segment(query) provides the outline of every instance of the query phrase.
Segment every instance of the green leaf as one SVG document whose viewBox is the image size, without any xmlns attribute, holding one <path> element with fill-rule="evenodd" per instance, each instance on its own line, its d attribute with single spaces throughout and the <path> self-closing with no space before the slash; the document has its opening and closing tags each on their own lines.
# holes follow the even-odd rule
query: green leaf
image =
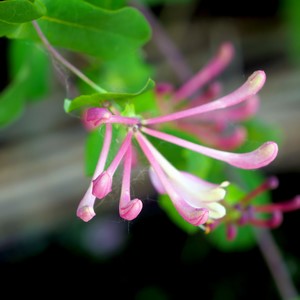
<svg viewBox="0 0 300 300">
<path fill-rule="evenodd" d="M 26 84 L 25 89 L 23 92 L 23 97 L 28 101 L 41 100 L 41 97 L 47 93 L 49 89 L 49 84 L 50 76 L 49 72 L 50 62 L 47 54 L 44 49 L 31 42 L 27 41 L 17 40 L 10 40 L 9 51 L 9 67 L 10 75 L 12 78 L 18 74 L 22 68 L 27 68 L 28 70 L 26 78 L 24 80 Z"/>
<path fill-rule="evenodd" d="M 9 84 L 0 95 L 0 126 L 2 127 L 11 123 L 19 117 L 23 111 L 27 102 L 42 99 L 42 96 L 46 94 L 49 88 L 49 61 L 43 49 L 37 48 L 35 44 L 28 42 L 11 40 L 9 45 L 8 52 L 10 77 L 13 78 Z"/>
<path fill-rule="evenodd" d="M 9 124 L 18 118 L 21 114 L 24 108 L 25 103 L 25 99 L 23 93 L 26 88 L 25 79 L 29 71 L 27 68 L 23 68 L 16 77 L 5 90 L 1 92 L 0 99 L 0 127 L 2 127 Z"/>
<path fill-rule="evenodd" d="M 14 32 L 14 31 L 18 29 L 19 26 L 15 24 L 11 24 L 4 22 L 0 20 L 0 37 L 7 36 L 8 36 Z"/>
<path fill-rule="evenodd" d="M 121 8 L 125 6 L 126 5 L 126 1 L 124 0 L 83 0 L 85 1 L 96 6 L 106 9 L 113 10 Z"/>
<path fill-rule="evenodd" d="M 163 5 L 170 5 L 185 4 L 190 2 L 193 0 L 139 0 L 149 6 L 153 6 L 165 4 Z"/>
<path fill-rule="evenodd" d="M 111 100 L 116 101 L 120 100 L 125 101 L 129 101 L 135 97 L 153 88 L 154 86 L 154 82 L 150 79 L 149 79 L 144 87 L 139 91 L 135 93 L 116 93 L 112 92 L 104 93 L 97 93 L 89 95 L 82 95 L 72 100 L 68 99 L 65 99 L 64 106 L 65 112 L 69 113 L 74 110 L 81 108 L 90 106 L 91 107 L 97 107 L 101 106 L 101 103 L 105 101 Z"/>
<path fill-rule="evenodd" d="M 8 23 L 23 23 L 31 21 L 37 19 L 46 14 L 46 8 L 41 1 L 37 0 L 33 1 L 25 0 L 12 0 L 8 1 L 4 1 L 0 2 L 0 21 Z"/>
<path fill-rule="evenodd" d="M 99 57 L 106 60 L 115 58 L 121 56 L 125 57 L 128 53 L 133 53 L 147 41 L 149 40 L 151 33 L 151 29 L 148 23 L 142 14 L 137 10 L 133 8 L 127 7 L 114 11 L 105 10 L 90 4 L 81 0 L 68 0 L 64 1 L 58 0 L 42 0 L 47 8 L 47 15 L 41 18 L 38 22 L 42 30 L 52 45 L 61 47 Z M 16 38 L 38 39 L 37 35 L 32 26 L 33 25 L 26 24 L 17 31 L 14 36 Z"/>
<path fill-rule="evenodd" d="M 113 60 L 105 61 L 95 58 L 92 59 L 88 68 L 84 69 L 84 73 L 92 80 L 108 91 L 121 92 L 125 91 L 130 93 L 136 91 L 140 89 L 144 86 L 146 81 L 154 75 L 153 68 L 149 65 L 145 63 L 144 59 L 140 53 L 136 53 L 133 55 L 128 55 L 125 60 L 124 57 L 117 57 Z M 83 82 L 80 87 L 83 94 L 89 94 L 95 92 Z"/>
</svg>

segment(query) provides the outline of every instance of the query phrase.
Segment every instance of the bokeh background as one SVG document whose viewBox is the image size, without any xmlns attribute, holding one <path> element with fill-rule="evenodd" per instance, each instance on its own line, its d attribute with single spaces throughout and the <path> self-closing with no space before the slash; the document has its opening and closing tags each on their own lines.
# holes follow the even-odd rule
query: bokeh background
<svg viewBox="0 0 300 300">
<path fill-rule="evenodd" d="M 65 114 L 63 110 L 63 100 L 66 95 L 66 89 L 55 69 L 51 75 L 51 95 L 46 99 L 28 106 L 24 114 L 14 123 L 0 130 L 0 267 L 3 285 L 12 283 L 11 295 L 20 292 L 30 295 L 38 295 L 37 286 L 43 291 L 42 295 L 92 295 L 102 299 L 117 297 L 124 299 L 221 299 L 282 299 L 260 247 L 256 246 L 241 250 L 223 251 L 211 244 L 203 232 L 189 235 L 176 226 L 156 203 L 156 195 L 149 182 L 146 169 L 138 169 L 134 182 L 134 193 L 143 199 L 144 209 L 136 220 L 129 222 L 122 221 L 118 214 L 117 199 L 114 195 L 96 208 L 97 216 L 89 223 L 82 222 L 75 215 L 77 206 L 89 183 L 89 179 L 84 174 L 84 146 L 86 133 L 79 119 Z M 211 0 L 169 1 L 144 1 L 167 35 L 177 48 L 191 72 L 199 70 L 213 54 L 221 42 L 227 40 L 233 42 L 236 48 L 236 58 L 222 77 L 225 88 L 229 90 L 254 70 L 261 69 L 267 73 L 267 82 L 260 93 L 262 101 L 259 117 L 281 132 L 282 139 L 277 160 L 264 169 L 264 173 L 278 176 L 281 185 L 272 192 L 274 202 L 291 198 L 300 192 L 299 182 L 300 166 L 300 138 L 299 134 L 300 114 L 300 2 L 296 0 L 236 2 Z M 300 291 L 300 246 L 298 234 L 300 211 L 285 214 L 284 223 L 277 229 L 272 230 L 271 234 L 280 253 L 293 285 Z M 169 81 L 179 85 L 180 80 L 153 38 L 144 48 L 146 60 L 154 67 L 155 81 Z M 1 89 L 8 84 L 6 57 L 8 41 L 1 37 Z M 182 76 L 189 77 L 188 71 L 183 71 Z"/>
</svg>

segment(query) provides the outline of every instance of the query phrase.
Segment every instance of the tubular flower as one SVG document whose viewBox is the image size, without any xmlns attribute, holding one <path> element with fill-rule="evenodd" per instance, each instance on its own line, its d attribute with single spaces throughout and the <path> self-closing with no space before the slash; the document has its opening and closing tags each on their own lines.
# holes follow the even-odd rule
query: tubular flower
<svg viewBox="0 0 300 300">
<path fill-rule="evenodd" d="M 277 188 L 279 183 L 277 177 L 271 177 L 266 179 L 263 183 L 249 193 L 236 204 L 231 207 L 226 206 L 228 210 L 228 215 L 223 220 L 226 225 L 226 230 L 227 240 L 234 240 L 238 231 L 238 227 L 248 224 L 258 227 L 263 227 L 272 229 L 280 226 L 283 220 L 283 213 L 300 209 L 300 195 L 295 196 L 294 198 L 277 203 L 263 204 L 252 204 L 251 202 L 260 194 L 269 190 Z M 211 222 L 204 227 L 205 231 L 208 233 L 215 229 L 221 222 L 221 220 Z"/>
<path fill-rule="evenodd" d="M 222 110 L 223 111 L 212 111 L 204 115 L 192 116 L 188 118 L 177 120 L 172 124 L 181 130 L 191 133 L 202 142 L 208 145 L 224 150 L 231 150 L 237 148 L 245 141 L 247 135 L 246 128 L 240 123 L 250 118 L 257 112 L 259 105 L 259 99 L 257 95 L 249 95 L 247 99 L 240 103 Z M 178 107 L 187 109 L 208 103 L 217 98 L 221 91 L 221 85 L 216 81 L 216 77 L 221 74 L 231 61 L 234 55 L 234 49 L 232 44 L 227 42 L 222 44 L 217 54 L 197 73 L 186 83 L 176 90 L 169 84 L 162 83 L 157 86 L 156 91 L 156 97 L 158 106 L 164 114 L 174 112 Z"/>
<path fill-rule="evenodd" d="M 161 116 L 145 119 L 134 117 L 126 117 L 107 108 L 89 108 L 84 115 L 84 122 L 87 128 L 93 128 L 105 124 L 107 130 L 103 147 L 96 170 L 88 190 L 78 207 L 77 215 L 85 221 L 90 220 L 95 214 L 93 208 L 95 197 L 102 200 L 111 190 L 114 173 L 123 161 L 123 176 L 119 208 L 120 217 L 131 220 L 137 217 L 142 208 L 142 202 L 138 199 L 131 200 L 130 191 L 130 176 L 134 150 L 132 142 L 134 137 L 150 164 L 150 177 L 153 184 L 159 193 L 167 193 L 179 213 L 186 221 L 196 226 L 204 224 L 209 220 L 215 220 L 223 218 L 227 212 L 222 202 L 226 193 L 227 181 L 217 184 L 208 182 L 186 172 L 177 170 L 154 146 L 147 138 L 147 135 L 182 147 L 227 163 L 238 168 L 249 169 L 260 168 L 269 164 L 275 159 L 278 150 L 276 142 L 268 141 L 253 151 L 246 153 L 233 153 L 214 149 L 197 144 L 163 132 L 153 128 L 158 124 L 175 121 L 225 109 L 241 103 L 256 94 L 262 87 L 265 81 L 265 72 L 256 70 L 243 85 L 233 92 L 219 99 L 187 109 Z M 114 159 L 108 167 L 104 168 L 111 141 L 112 122 L 128 127 L 127 133 Z"/>
</svg>

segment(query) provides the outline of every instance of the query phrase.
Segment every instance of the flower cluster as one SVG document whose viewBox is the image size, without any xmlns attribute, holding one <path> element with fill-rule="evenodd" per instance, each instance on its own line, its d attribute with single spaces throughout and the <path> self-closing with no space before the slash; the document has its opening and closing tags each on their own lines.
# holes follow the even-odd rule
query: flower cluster
<svg viewBox="0 0 300 300">
<path fill-rule="evenodd" d="M 237 235 L 238 227 L 249 224 L 256 227 L 261 227 L 273 229 L 279 226 L 283 220 L 283 213 L 300 209 L 300 194 L 291 199 L 275 203 L 259 204 L 253 203 L 253 200 L 262 193 L 278 187 L 279 181 L 275 176 L 268 178 L 261 184 L 241 199 L 235 204 L 231 205 L 225 200 L 228 214 L 222 219 L 222 223 L 226 224 L 226 234 L 228 240 L 233 240 Z M 211 232 L 221 224 L 221 220 L 214 220 L 202 227 L 207 233 Z"/>
<path fill-rule="evenodd" d="M 150 177 L 154 186 L 159 193 L 166 193 L 179 213 L 186 221 L 195 226 L 199 226 L 223 218 L 226 214 L 226 208 L 222 202 L 226 194 L 226 188 L 229 183 L 225 181 L 218 184 L 212 183 L 199 178 L 192 174 L 176 169 L 155 147 L 146 136 L 150 136 L 179 146 L 227 163 L 235 167 L 245 169 L 256 169 L 266 166 L 274 160 L 277 154 L 278 148 L 275 142 L 267 141 L 258 148 L 250 152 L 244 153 L 233 153 L 204 146 L 178 137 L 159 130 L 158 124 L 195 118 L 203 114 L 216 113 L 230 108 L 234 109 L 238 105 L 253 98 L 264 85 L 266 77 L 264 71 L 255 71 L 244 84 L 229 94 L 215 100 L 188 108 L 151 118 L 145 118 L 134 116 L 123 116 L 113 107 L 94 107 L 87 109 L 84 115 L 84 122 L 89 129 L 93 129 L 102 126 L 106 127 L 103 145 L 96 168 L 89 186 L 77 209 L 77 216 L 87 222 L 95 216 L 94 205 L 97 198 L 102 199 L 111 192 L 114 174 L 122 161 L 123 165 L 123 175 L 119 207 L 120 216 L 127 220 L 132 220 L 138 216 L 143 206 L 141 199 L 132 199 L 130 192 L 130 183 L 133 153 L 133 148 L 138 145 L 150 164 Z M 107 158 L 112 141 L 113 123 L 124 126 L 127 130 L 124 138 L 116 155 L 107 167 Z M 179 98 L 187 96 L 184 92 Z M 134 138 L 137 143 L 133 143 Z"/>
<path fill-rule="evenodd" d="M 192 134 L 200 140 L 204 144 L 224 150 L 232 150 L 243 144 L 247 136 L 247 132 L 245 127 L 242 122 L 252 117 L 258 111 L 259 105 L 259 96 L 254 94 L 238 105 L 232 106 L 225 109 L 212 111 L 203 115 L 197 115 L 187 118 L 174 121 L 173 125 L 179 129 Z M 231 43 L 226 42 L 221 45 L 217 54 L 197 73 L 188 81 L 176 90 L 173 86 L 167 83 L 158 84 L 156 88 L 156 94 L 157 104 L 161 112 L 165 114 L 175 111 L 179 108 L 189 109 L 209 102 L 217 98 L 221 92 L 221 84 L 217 81 L 217 77 L 221 74 L 231 61 L 234 54 L 234 48 Z"/>
</svg>

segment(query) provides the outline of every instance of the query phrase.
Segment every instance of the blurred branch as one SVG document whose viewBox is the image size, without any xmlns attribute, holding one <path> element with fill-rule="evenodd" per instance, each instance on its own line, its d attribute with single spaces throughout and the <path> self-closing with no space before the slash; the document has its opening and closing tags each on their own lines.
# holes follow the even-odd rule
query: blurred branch
<svg viewBox="0 0 300 300">
<path fill-rule="evenodd" d="M 181 53 L 171 39 L 159 22 L 156 19 L 155 15 L 147 7 L 143 5 L 137 0 L 132 0 L 131 3 L 142 12 L 150 24 L 153 30 L 153 39 L 160 52 L 161 52 L 166 59 L 168 63 L 173 69 L 175 73 L 179 80 L 183 82 L 190 78 L 193 74 Z"/>
<path fill-rule="evenodd" d="M 281 256 L 281 254 L 269 230 L 261 228 L 260 230 L 255 230 L 255 234 L 258 242 L 258 245 L 264 257 L 265 261 L 266 261 L 275 281 L 279 292 L 283 300 L 290 300 L 295 299 L 298 295 L 297 291 L 293 284 L 291 280 L 290 275 L 284 262 Z"/>
</svg>

